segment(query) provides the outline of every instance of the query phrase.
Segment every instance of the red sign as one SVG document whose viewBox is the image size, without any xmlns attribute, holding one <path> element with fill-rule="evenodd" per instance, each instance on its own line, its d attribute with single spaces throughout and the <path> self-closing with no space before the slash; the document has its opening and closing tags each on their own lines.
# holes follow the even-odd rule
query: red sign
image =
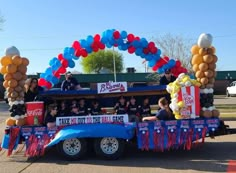
<svg viewBox="0 0 236 173">
<path fill-rule="evenodd" d="M 43 124 L 44 116 L 43 117 L 44 107 L 44 102 L 26 102 L 26 115 L 27 113 L 26 121 L 27 125 L 38 125 Z"/>
</svg>

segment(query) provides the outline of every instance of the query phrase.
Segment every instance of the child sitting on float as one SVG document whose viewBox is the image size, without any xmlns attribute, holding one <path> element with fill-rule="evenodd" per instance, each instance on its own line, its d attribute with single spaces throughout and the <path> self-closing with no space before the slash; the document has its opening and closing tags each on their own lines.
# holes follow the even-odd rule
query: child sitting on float
<svg viewBox="0 0 236 173">
<path fill-rule="evenodd" d="M 78 105 L 74 104 L 71 106 L 71 114 L 69 115 L 74 116 L 80 116 L 79 112 L 79 108 Z"/>
<path fill-rule="evenodd" d="M 168 100 L 164 97 L 163 97 L 159 99 L 158 104 L 161 109 L 157 112 L 155 116 L 145 117 L 141 120 L 144 121 L 148 121 L 163 120 L 174 120 L 174 116 L 172 112 L 169 107 Z"/>
<path fill-rule="evenodd" d="M 139 120 L 138 116 L 139 118 L 140 114 L 139 116 L 139 111 L 138 104 L 137 106 L 136 100 L 134 96 L 133 96 L 130 98 L 130 102 L 127 102 L 127 111 L 129 118 L 129 122 L 138 122 Z"/>
<path fill-rule="evenodd" d="M 94 100 L 92 103 L 92 105 L 90 111 L 90 115 L 101 115 L 102 113 L 101 107 L 100 106 L 98 100 Z"/>
<path fill-rule="evenodd" d="M 52 104 L 48 106 L 48 111 L 46 112 L 48 112 L 45 118 L 45 123 L 47 127 L 52 128 L 50 127 L 55 127 L 56 125 L 57 108 L 57 105 L 56 104 Z"/>
<path fill-rule="evenodd" d="M 68 105 L 66 101 L 61 101 L 59 104 L 58 111 L 58 115 L 59 117 L 68 116 L 69 114 L 70 109 L 69 111 L 68 109 Z"/>
<path fill-rule="evenodd" d="M 79 116 L 84 116 L 88 115 L 88 108 L 86 106 L 84 97 L 83 99 L 82 97 L 79 101 L 79 106 L 78 104 L 79 112 Z"/>
<path fill-rule="evenodd" d="M 119 97 L 119 103 L 118 101 L 114 107 L 114 110 L 116 114 L 126 114 L 127 112 L 127 108 L 125 104 L 126 101 L 124 97 L 122 96 Z"/>
<path fill-rule="evenodd" d="M 149 103 L 149 99 L 147 96 L 145 99 L 144 97 L 143 104 L 140 106 L 139 106 L 141 118 L 147 117 L 151 116 L 151 108 Z"/>
</svg>

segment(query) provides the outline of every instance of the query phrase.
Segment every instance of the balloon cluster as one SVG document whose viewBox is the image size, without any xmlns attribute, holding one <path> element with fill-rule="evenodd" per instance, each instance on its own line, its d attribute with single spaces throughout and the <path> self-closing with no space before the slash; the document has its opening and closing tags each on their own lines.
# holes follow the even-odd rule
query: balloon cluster
<svg viewBox="0 0 236 173">
<path fill-rule="evenodd" d="M 4 86 L 6 90 L 9 103 L 12 120 L 7 120 L 7 125 L 12 125 L 12 123 L 15 119 L 15 124 L 20 125 L 22 125 L 24 120 L 25 109 L 24 102 L 24 87 L 25 81 L 27 78 L 26 74 L 29 61 L 27 58 L 21 57 L 18 50 L 14 47 L 11 47 L 6 50 L 5 56 L 4 56 L 0 59 L 1 65 L 0 73 L 4 76 L 4 79 L 3 86 Z"/>
<path fill-rule="evenodd" d="M 178 98 L 178 94 L 181 88 L 181 87 L 198 86 L 198 88 L 201 84 L 197 81 L 193 79 L 192 79 L 188 76 L 183 73 L 178 76 L 178 77 L 175 81 L 169 84 L 168 84 L 166 89 L 169 94 L 170 92 L 171 97 L 171 101 L 170 108 L 172 109 L 176 119 L 183 119 L 183 118 L 180 112 L 181 112 L 181 108 L 182 110 L 185 106 L 185 104 L 181 99 L 179 102 Z"/>
<path fill-rule="evenodd" d="M 214 117 L 218 117 L 219 115 L 219 111 L 214 108 L 213 101 L 214 103 L 213 94 L 214 90 L 213 90 L 216 74 L 216 63 L 218 59 L 216 55 L 215 54 L 215 49 L 212 45 L 212 36 L 209 34 L 204 34 L 206 33 L 199 35 L 198 44 L 193 46 L 192 45 L 191 51 L 192 55 L 192 59 L 191 62 L 193 66 L 193 71 L 195 72 L 195 76 L 200 83 L 201 83 L 200 98 L 200 103 L 202 108 L 201 115 L 202 116 L 207 118 Z"/>
<path fill-rule="evenodd" d="M 93 35 L 95 36 L 90 35 L 85 39 L 80 40 L 73 43 L 71 47 L 66 47 L 63 52 L 56 57 L 52 58 L 49 63 L 49 67 L 45 71 L 45 72 L 40 75 L 39 85 L 45 88 L 50 89 L 54 85 L 58 83 L 60 78 L 60 75 L 65 73 L 67 67 L 73 68 L 75 65 L 75 60 L 79 59 L 79 57 L 87 57 L 90 53 L 105 49 L 105 47 L 109 48 L 113 47 L 118 47 L 119 50 L 127 51 L 131 54 L 134 54 L 143 58 L 148 62 L 149 67 L 152 67 L 153 71 L 157 71 L 159 73 L 163 73 L 167 69 L 172 69 L 172 73 L 177 76 L 178 74 L 187 72 L 187 70 L 181 66 L 181 62 L 177 60 L 171 59 L 168 57 L 161 57 L 161 51 L 156 46 L 154 42 L 148 42 L 145 38 L 141 38 L 131 33 L 128 34 L 125 30 L 120 32 L 116 30 L 112 29 L 111 30 L 107 30 L 103 32 L 101 36 L 99 34 Z"/>
</svg>

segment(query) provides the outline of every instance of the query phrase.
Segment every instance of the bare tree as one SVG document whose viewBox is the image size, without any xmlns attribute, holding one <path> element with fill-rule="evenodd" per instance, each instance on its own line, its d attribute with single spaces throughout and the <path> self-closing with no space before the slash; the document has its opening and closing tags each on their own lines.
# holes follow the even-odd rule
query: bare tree
<svg viewBox="0 0 236 173">
<path fill-rule="evenodd" d="M 191 57 L 191 53 L 190 51 L 193 44 L 192 40 L 191 39 L 187 39 L 180 35 L 176 35 L 176 36 L 169 33 L 166 34 L 155 38 L 154 39 L 157 45 L 161 50 L 163 55 L 167 56 L 171 58 L 180 60 L 183 66 L 189 70 L 191 71 L 191 65 L 190 61 Z"/>
</svg>

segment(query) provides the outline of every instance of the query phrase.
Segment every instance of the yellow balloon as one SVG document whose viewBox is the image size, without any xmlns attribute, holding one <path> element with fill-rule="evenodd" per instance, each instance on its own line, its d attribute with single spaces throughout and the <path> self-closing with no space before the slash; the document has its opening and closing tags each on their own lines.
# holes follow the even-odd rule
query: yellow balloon
<svg viewBox="0 0 236 173">
<path fill-rule="evenodd" d="M 6 66 L 10 64 L 12 64 L 12 60 L 10 56 L 6 56 L 2 57 L 0 61 L 1 61 L 2 66 Z"/>
<path fill-rule="evenodd" d="M 191 53 L 194 54 L 198 54 L 199 52 L 200 47 L 197 45 L 193 45 L 191 49 Z"/>
<path fill-rule="evenodd" d="M 184 81 L 184 83 L 188 81 L 190 81 L 190 77 L 189 76 L 185 76 L 182 80 L 183 83 Z"/>
<path fill-rule="evenodd" d="M 182 119 L 182 116 L 178 114 L 176 114 L 175 117 L 177 120 L 180 119 Z"/>
<path fill-rule="evenodd" d="M 178 102 L 177 104 L 179 108 L 183 108 L 185 105 L 183 101 Z"/>
</svg>

